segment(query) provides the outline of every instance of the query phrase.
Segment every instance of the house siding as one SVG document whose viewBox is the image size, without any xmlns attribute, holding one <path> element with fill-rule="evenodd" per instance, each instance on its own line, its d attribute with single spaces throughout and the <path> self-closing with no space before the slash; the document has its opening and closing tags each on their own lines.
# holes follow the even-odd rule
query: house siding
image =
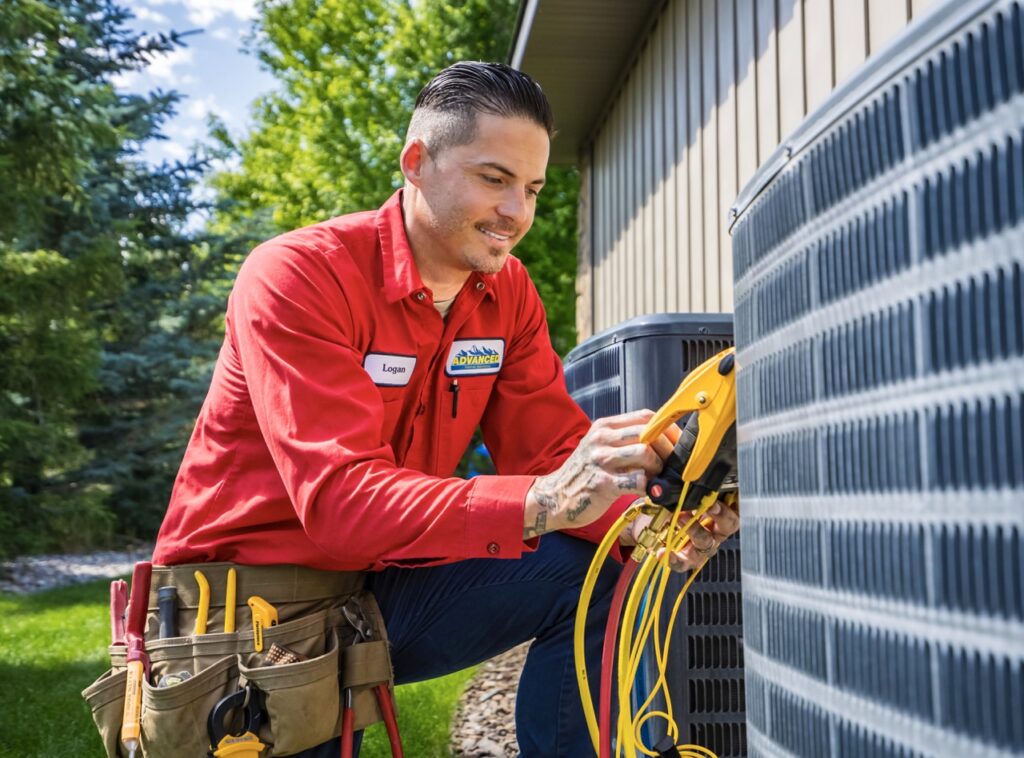
<svg viewBox="0 0 1024 758">
<path fill-rule="evenodd" d="M 642 45 L 619 91 L 613 95 L 590 142 L 582 148 L 577 329 L 580 340 L 633 316 L 658 312 L 712 312 L 733 310 L 731 240 L 727 232 L 729 208 L 739 191 L 780 142 L 873 52 L 881 48 L 914 17 L 927 10 L 928 0 L 668 0 Z"/>
</svg>

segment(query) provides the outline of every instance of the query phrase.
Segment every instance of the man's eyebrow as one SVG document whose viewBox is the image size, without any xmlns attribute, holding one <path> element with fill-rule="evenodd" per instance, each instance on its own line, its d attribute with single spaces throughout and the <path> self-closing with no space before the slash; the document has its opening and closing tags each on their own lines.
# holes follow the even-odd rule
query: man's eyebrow
<svg viewBox="0 0 1024 758">
<path fill-rule="evenodd" d="M 514 172 L 499 163 L 487 161 L 477 164 L 481 167 L 489 167 L 511 178 L 516 178 Z M 530 181 L 528 184 L 540 186 L 545 184 L 545 178 L 541 177 Z"/>
</svg>

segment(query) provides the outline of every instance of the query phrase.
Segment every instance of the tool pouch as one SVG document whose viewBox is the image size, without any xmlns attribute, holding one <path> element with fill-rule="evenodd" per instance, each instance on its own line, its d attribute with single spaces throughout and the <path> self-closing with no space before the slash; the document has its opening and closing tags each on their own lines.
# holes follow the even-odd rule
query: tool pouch
<svg viewBox="0 0 1024 758">
<path fill-rule="evenodd" d="M 341 575 L 296 567 L 237 567 L 237 632 L 213 631 L 223 629 L 226 563 L 154 569 L 145 646 L 151 661 L 151 674 L 143 688 L 141 750 L 145 758 L 195 758 L 206 755 L 209 745 L 207 719 L 216 702 L 248 683 L 260 690 L 266 716 L 257 736 L 270 747 L 263 756 L 290 755 L 316 746 L 340 734 L 342 723 L 342 687 L 352 686 L 355 726 L 358 730 L 383 719 L 372 691 L 381 682 L 394 685 L 383 620 L 372 594 L 362 589 L 364 576 L 357 574 Z M 119 740 L 125 689 L 124 645 L 110 646 L 112 668 L 83 692 L 109 757 L 125 755 Z M 175 626 L 189 635 L 158 640 L 157 589 L 172 583 L 178 588 L 179 605 Z M 277 608 L 280 623 L 264 630 L 262 651 L 256 653 L 249 609 L 245 602 L 250 595 L 260 595 Z M 193 570 L 202 570 L 210 582 L 212 599 L 206 635 L 191 635 L 197 612 L 198 593 L 194 591 Z M 371 641 L 357 643 L 357 630 L 348 622 L 354 608 L 358 611 Z M 276 645 L 301 661 L 271 664 L 269 651 Z"/>
</svg>

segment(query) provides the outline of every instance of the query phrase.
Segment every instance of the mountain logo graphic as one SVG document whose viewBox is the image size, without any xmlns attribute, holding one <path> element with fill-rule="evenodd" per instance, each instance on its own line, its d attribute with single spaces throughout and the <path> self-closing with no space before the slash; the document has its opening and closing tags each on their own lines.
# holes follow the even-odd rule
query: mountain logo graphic
<svg viewBox="0 0 1024 758">
<path fill-rule="evenodd" d="M 453 372 L 495 368 L 501 365 L 501 352 L 484 346 L 473 345 L 467 348 L 460 349 L 452 358 L 449 371 Z"/>
</svg>

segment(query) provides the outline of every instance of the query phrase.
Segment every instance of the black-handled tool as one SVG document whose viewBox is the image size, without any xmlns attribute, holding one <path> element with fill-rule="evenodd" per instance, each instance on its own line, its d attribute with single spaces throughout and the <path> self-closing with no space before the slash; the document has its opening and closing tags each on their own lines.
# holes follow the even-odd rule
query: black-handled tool
<svg viewBox="0 0 1024 758">
<path fill-rule="evenodd" d="M 159 628 L 159 638 L 164 639 L 178 636 L 177 627 L 177 589 L 173 586 L 159 587 L 158 594 Z"/>
</svg>

